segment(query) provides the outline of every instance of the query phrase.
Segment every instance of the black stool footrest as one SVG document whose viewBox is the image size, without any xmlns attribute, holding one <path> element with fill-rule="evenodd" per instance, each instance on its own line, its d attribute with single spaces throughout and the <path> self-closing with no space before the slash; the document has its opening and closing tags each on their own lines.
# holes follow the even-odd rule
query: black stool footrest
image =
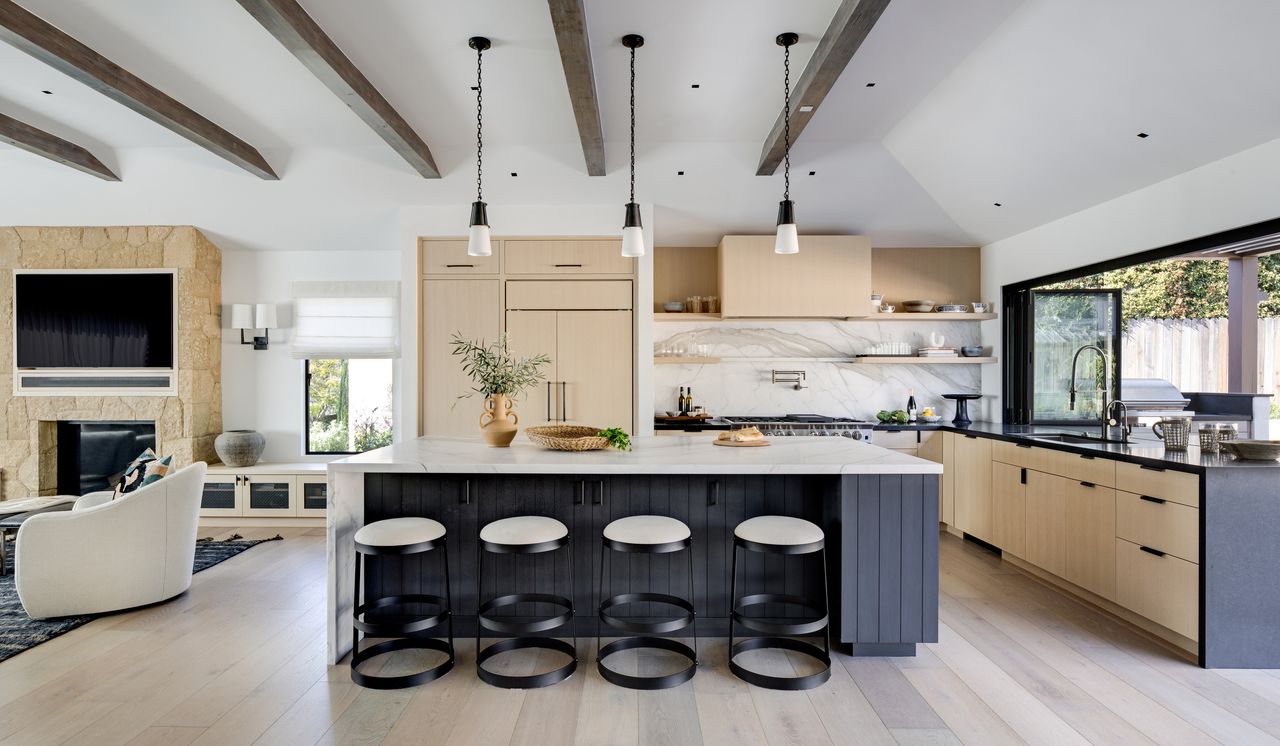
<svg viewBox="0 0 1280 746">
<path fill-rule="evenodd" d="M 354 608 L 353 626 L 367 635 L 378 637 L 392 637 L 408 635 L 427 630 L 444 623 L 450 616 L 448 600 L 439 596 L 422 594 L 387 595 L 369 601 Z M 436 606 L 442 609 L 439 613 L 429 616 L 403 615 L 404 621 L 397 622 L 387 621 L 368 621 L 364 618 L 368 612 L 395 606 L 403 606 L 411 604 L 423 604 Z"/>
<path fill-rule="evenodd" d="M 576 648 L 570 643 L 557 638 L 541 637 L 515 637 L 501 640 L 482 649 L 477 654 L 477 676 L 486 683 L 500 688 L 517 689 L 528 689 L 546 687 L 560 682 L 568 678 L 575 672 L 578 662 Z M 514 650 L 536 648 L 556 651 L 569 656 L 570 660 L 567 664 L 551 671 L 539 674 L 516 676 L 497 674 L 486 670 L 483 665 L 488 660 L 500 654 Z"/>
<path fill-rule="evenodd" d="M 453 646 L 449 641 L 427 637 L 403 637 L 381 642 L 361 650 L 357 647 L 352 652 L 350 667 L 352 681 L 362 687 L 376 689 L 398 689 L 418 686 L 439 678 L 453 669 L 455 662 L 455 654 Z M 406 649 L 421 649 L 434 650 L 447 654 L 446 660 L 427 670 L 413 674 L 398 676 L 380 676 L 362 673 L 359 669 L 360 664 L 381 654 Z"/>
<path fill-rule="evenodd" d="M 495 597 L 479 607 L 479 623 L 483 629 L 511 635 L 525 635 L 539 633 L 565 625 L 574 618 L 574 603 L 569 599 L 558 595 L 537 593 L 520 593 Z M 498 608 L 520 603 L 539 603 L 555 605 L 565 609 L 563 613 L 527 622 L 506 621 L 486 614 Z"/>
<path fill-rule="evenodd" d="M 692 679 L 697 669 L 698 662 L 696 652 L 686 644 L 670 638 L 639 636 L 618 639 L 602 647 L 599 651 L 596 668 L 604 679 L 615 685 L 638 690 L 654 690 L 672 688 Z M 687 667 L 674 673 L 661 676 L 633 676 L 619 673 L 607 667 L 603 661 L 614 653 L 637 648 L 650 648 L 664 650 L 682 655 L 691 662 Z"/>
<path fill-rule="evenodd" d="M 663 634 L 686 628 L 695 621 L 695 611 L 693 605 L 687 600 L 673 595 L 648 592 L 640 592 L 615 595 L 603 601 L 599 609 L 599 619 L 610 627 L 635 634 L 654 635 Z M 611 614 L 607 611 L 614 607 L 634 603 L 661 603 L 677 607 L 684 612 L 674 618 L 655 622 L 640 622 L 628 620 Z"/>
<path fill-rule="evenodd" d="M 810 635 L 827 627 L 828 618 L 817 602 L 802 597 L 786 594 L 762 593 L 744 596 L 738 599 L 732 613 L 735 622 L 755 631 L 772 636 L 799 635 Z M 746 615 L 746 608 L 764 604 L 784 604 L 802 607 L 806 613 L 806 619 L 798 622 L 771 622 Z"/>
<path fill-rule="evenodd" d="M 831 662 L 828 653 L 816 645 L 797 639 L 785 637 L 757 637 L 743 640 L 734 644 L 730 650 L 729 667 L 735 675 L 751 684 L 768 689 L 790 691 L 800 691 L 814 688 L 826 682 L 831 676 Z M 779 649 L 788 650 L 806 655 L 824 664 L 825 669 L 812 674 L 790 677 L 766 675 L 749 670 L 734 660 L 737 655 L 754 649 Z"/>
</svg>

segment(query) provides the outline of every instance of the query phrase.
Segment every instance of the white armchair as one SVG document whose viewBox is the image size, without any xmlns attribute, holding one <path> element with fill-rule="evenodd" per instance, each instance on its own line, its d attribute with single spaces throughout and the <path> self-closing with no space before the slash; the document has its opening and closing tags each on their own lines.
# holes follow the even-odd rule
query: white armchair
<svg viewBox="0 0 1280 746">
<path fill-rule="evenodd" d="M 17 534 L 15 553 L 16 589 L 25 610 L 33 619 L 114 611 L 163 601 L 184 592 L 191 584 L 200 502 L 207 465 L 197 462 L 119 499 L 110 500 L 110 493 L 92 493 L 79 499 L 72 511 L 54 512 L 33 516 L 23 523 Z"/>
</svg>

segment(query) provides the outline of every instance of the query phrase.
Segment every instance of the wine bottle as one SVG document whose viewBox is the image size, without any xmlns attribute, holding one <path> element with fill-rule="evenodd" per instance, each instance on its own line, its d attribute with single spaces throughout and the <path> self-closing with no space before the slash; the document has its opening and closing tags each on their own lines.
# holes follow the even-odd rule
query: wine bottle
<svg viewBox="0 0 1280 746">
<path fill-rule="evenodd" d="M 683 415 L 685 414 L 685 390 L 682 385 L 679 390 L 679 393 L 677 401 L 677 410 L 678 414 Z"/>
<path fill-rule="evenodd" d="M 906 408 L 908 416 L 908 422 L 913 423 L 917 422 L 918 407 L 914 395 L 913 389 L 909 389 L 909 395 Z"/>
<path fill-rule="evenodd" d="M 694 401 L 692 395 L 692 389 L 691 386 L 687 389 L 686 396 L 686 414 L 692 415 L 694 411 Z"/>
</svg>

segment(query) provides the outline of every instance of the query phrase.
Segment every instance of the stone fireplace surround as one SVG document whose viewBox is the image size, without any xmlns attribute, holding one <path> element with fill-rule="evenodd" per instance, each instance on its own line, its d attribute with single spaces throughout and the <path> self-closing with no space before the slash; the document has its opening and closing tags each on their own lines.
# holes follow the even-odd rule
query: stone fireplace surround
<svg viewBox="0 0 1280 746">
<path fill-rule="evenodd" d="M 197 460 L 214 461 L 213 440 L 221 430 L 221 250 L 192 226 L 134 226 L 126 227 L 0 227 L 0 446 L 0 499 L 56 494 L 58 420 L 154 420 L 159 452 L 173 455 L 178 468 Z M 177 396 L 13 396 L 13 273 L 14 269 L 53 269 L 176 268 L 178 288 Z M 103 303 L 110 303 L 110 289 L 104 288 Z"/>
</svg>

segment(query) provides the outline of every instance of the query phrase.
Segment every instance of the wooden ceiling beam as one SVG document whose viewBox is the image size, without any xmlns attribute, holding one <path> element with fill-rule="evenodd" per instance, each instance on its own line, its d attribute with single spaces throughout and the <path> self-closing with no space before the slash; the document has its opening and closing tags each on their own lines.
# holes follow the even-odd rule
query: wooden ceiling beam
<svg viewBox="0 0 1280 746">
<path fill-rule="evenodd" d="M 237 0 L 254 18 L 385 141 L 424 178 L 439 178 L 441 174 L 426 143 L 390 103 L 295 0 Z"/>
<path fill-rule="evenodd" d="M 4 142 L 29 152 L 108 181 L 120 181 L 119 177 L 102 163 L 87 149 L 8 116 L 0 112 L 0 141 Z"/>
<path fill-rule="evenodd" d="M 588 176 L 603 176 L 606 172 L 604 146 L 599 103 L 595 85 L 583 0 L 547 0 L 584 155 Z"/>
<path fill-rule="evenodd" d="M 9 0 L 0 0 L 0 38 L 108 97 L 263 179 L 276 180 L 278 176 L 259 152 L 248 144 L 62 31 Z"/>
<path fill-rule="evenodd" d="M 891 0 L 843 0 L 799 79 L 792 87 L 791 143 L 794 144 L 841 74 L 879 19 Z M 765 176 L 774 174 L 783 160 L 785 152 L 784 132 L 785 124 L 784 114 L 780 113 L 762 148 L 757 175 Z M 807 111 L 801 111 L 801 107 L 813 107 Z"/>
</svg>

